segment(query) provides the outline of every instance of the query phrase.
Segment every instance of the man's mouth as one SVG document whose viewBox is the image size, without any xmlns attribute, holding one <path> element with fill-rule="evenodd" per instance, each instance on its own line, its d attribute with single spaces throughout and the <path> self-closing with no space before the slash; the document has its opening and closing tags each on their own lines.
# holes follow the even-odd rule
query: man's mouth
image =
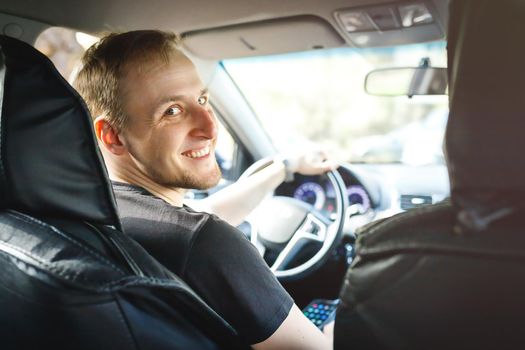
<svg viewBox="0 0 525 350">
<path fill-rule="evenodd" d="M 189 158 L 195 159 L 196 158 L 200 158 L 209 155 L 210 151 L 210 147 L 208 146 L 198 150 L 191 150 L 183 152 L 182 155 Z"/>
</svg>

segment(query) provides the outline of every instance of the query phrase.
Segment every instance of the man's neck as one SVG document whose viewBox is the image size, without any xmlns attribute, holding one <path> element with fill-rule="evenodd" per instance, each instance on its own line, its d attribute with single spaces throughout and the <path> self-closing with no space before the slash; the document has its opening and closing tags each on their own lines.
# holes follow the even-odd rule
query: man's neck
<svg viewBox="0 0 525 350">
<path fill-rule="evenodd" d="M 130 184 L 144 188 L 146 190 L 155 196 L 165 201 L 174 206 L 178 207 L 182 207 L 183 205 L 184 196 L 187 190 L 182 188 L 176 188 L 164 186 L 157 183 L 148 178 L 149 177 L 133 174 L 115 174 L 110 171 L 110 178 L 112 181 L 116 181 Z"/>
<path fill-rule="evenodd" d="M 136 166 L 129 155 L 117 157 L 108 152 L 102 146 L 102 151 L 107 169 L 111 180 L 138 186 L 143 188 L 155 196 L 166 201 L 173 206 L 182 207 L 185 194 L 187 190 L 182 188 L 178 188 L 161 185 L 153 180 Z"/>
</svg>

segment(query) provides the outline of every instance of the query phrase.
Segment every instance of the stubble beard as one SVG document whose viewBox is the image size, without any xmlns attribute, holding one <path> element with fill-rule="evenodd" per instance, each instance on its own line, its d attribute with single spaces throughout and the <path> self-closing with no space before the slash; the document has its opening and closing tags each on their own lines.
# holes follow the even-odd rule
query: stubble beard
<svg viewBox="0 0 525 350">
<path fill-rule="evenodd" d="M 214 162 L 213 168 L 204 175 L 200 175 L 185 169 L 181 170 L 178 174 L 162 174 L 150 168 L 149 171 L 151 178 L 157 183 L 163 186 L 167 187 L 189 189 L 205 190 L 216 186 L 220 181 L 222 174 L 217 162 Z"/>
</svg>

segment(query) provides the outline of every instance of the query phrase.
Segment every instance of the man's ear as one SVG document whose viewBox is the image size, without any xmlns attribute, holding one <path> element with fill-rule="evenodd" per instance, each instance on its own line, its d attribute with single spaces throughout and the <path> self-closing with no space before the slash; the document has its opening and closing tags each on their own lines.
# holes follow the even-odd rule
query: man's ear
<svg viewBox="0 0 525 350">
<path fill-rule="evenodd" d="M 95 133 L 98 140 L 100 144 L 102 144 L 105 149 L 112 153 L 116 155 L 121 155 L 126 152 L 126 148 L 124 144 L 121 140 L 121 136 L 117 131 L 103 116 L 100 116 L 95 119 L 94 124 Z"/>
</svg>

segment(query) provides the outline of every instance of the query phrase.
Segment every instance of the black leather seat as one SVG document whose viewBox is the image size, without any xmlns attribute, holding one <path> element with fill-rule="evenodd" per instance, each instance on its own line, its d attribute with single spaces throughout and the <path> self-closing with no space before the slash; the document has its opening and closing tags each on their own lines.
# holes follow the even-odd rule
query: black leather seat
<svg viewBox="0 0 525 350">
<path fill-rule="evenodd" d="M 335 349 L 525 349 L 525 189 L 525 70 L 523 66 L 525 59 L 525 3 L 521 1 L 460 0 L 451 2 L 448 38 L 450 112 L 445 141 L 451 188 L 451 200 L 439 204 L 413 210 L 373 224 L 363 229 L 358 238 L 356 259 L 347 274 L 341 295 L 342 302 L 335 322 Z"/>
<path fill-rule="evenodd" d="M 0 35 L 0 95 L 1 99 L 0 138 L 0 349 L 196 349 L 239 348 L 238 338 L 232 328 L 214 312 L 183 282 L 150 257 L 143 249 L 120 232 L 120 225 L 112 192 L 92 131 L 91 120 L 81 98 L 60 76 L 48 60 L 29 45 Z"/>
</svg>

